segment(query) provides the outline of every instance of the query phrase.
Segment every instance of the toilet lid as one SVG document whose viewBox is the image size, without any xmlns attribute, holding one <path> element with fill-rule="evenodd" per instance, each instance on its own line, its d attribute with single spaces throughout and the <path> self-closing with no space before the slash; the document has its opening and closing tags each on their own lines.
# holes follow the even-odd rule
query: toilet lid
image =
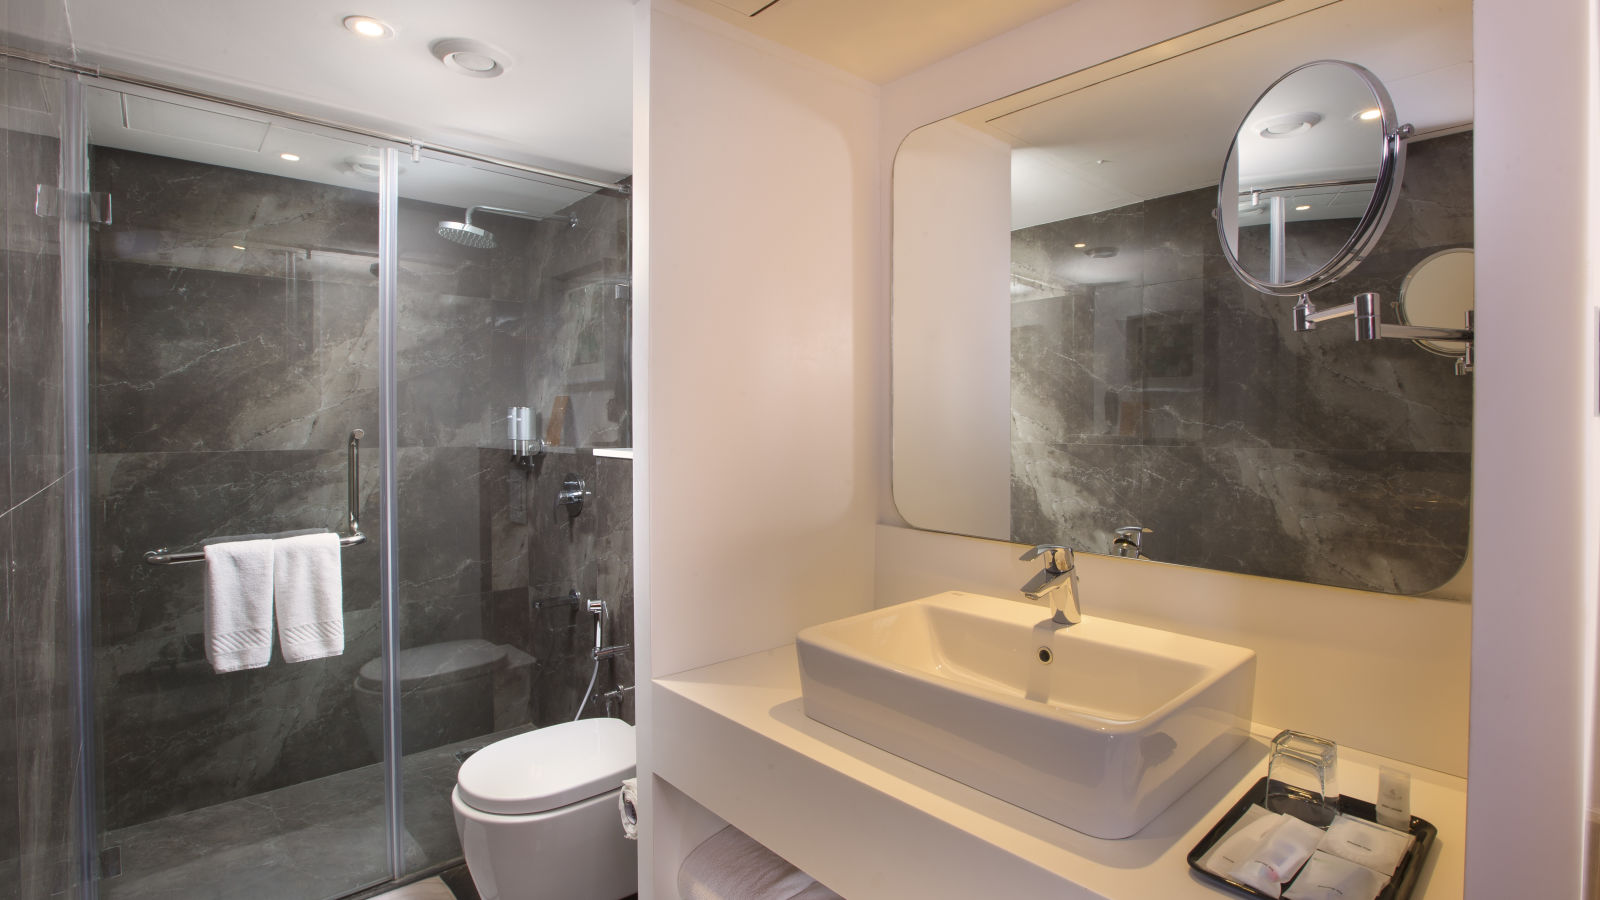
<svg viewBox="0 0 1600 900">
<path fill-rule="evenodd" d="M 618 788 L 622 780 L 635 775 L 636 755 L 634 727 L 619 719 L 597 718 L 557 724 L 500 740 L 471 755 L 459 769 L 457 787 L 462 802 L 485 813 L 508 815 L 530 814 L 555 809 Z"/>
<path fill-rule="evenodd" d="M 494 668 L 504 658 L 506 647 L 480 639 L 465 639 L 422 645 L 401 650 L 397 656 L 401 688 L 411 690 L 424 686 L 434 686 L 466 679 Z M 369 661 L 359 669 L 358 686 L 371 690 L 380 690 L 384 679 L 383 658 L 379 657 Z"/>
</svg>

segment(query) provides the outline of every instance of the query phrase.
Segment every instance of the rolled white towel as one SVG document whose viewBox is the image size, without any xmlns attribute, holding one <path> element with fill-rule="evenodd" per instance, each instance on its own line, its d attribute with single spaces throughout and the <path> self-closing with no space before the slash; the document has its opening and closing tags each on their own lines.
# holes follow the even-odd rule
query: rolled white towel
<svg viewBox="0 0 1600 900">
<path fill-rule="evenodd" d="M 291 663 L 340 655 L 344 649 L 341 566 L 339 537 L 335 534 L 324 532 L 277 539 L 272 542 L 275 552 L 273 591 L 282 653 L 286 661 Z"/>
<path fill-rule="evenodd" d="M 211 544 L 204 547 L 206 570 L 204 590 L 205 655 L 217 673 L 222 673 L 264 667 L 270 662 L 273 619 L 274 542 L 270 540 L 246 540 Z"/>
<path fill-rule="evenodd" d="M 728 826 L 696 847 L 683 862 L 678 875 L 678 888 L 682 900 L 794 900 L 817 884 L 812 878 L 732 826 Z M 818 895 L 806 893 L 806 900 L 818 900 Z"/>
<path fill-rule="evenodd" d="M 632 840 L 637 840 L 638 834 L 637 789 L 637 778 L 629 778 L 622 782 L 618 797 L 619 812 L 623 831 L 626 838 Z"/>
</svg>

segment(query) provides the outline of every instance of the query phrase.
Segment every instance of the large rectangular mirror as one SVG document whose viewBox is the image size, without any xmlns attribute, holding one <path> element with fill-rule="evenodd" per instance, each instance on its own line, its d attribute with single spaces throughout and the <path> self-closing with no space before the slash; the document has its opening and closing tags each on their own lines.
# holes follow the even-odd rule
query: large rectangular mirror
<svg viewBox="0 0 1600 900">
<path fill-rule="evenodd" d="M 1312 293 L 1320 308 L 1349 302 L 1354 292 L 1377 291 L 1389 316 L 1412 269 L 1440 251 L 1472 247 L 1471 5 L 1467 0 L 1285 0 L 927 126 L 906 137 L 894 168 L 894 492 L 906 522 L 924 529 L 1110 553 L 1119 527 L 1142 526 L 1142 553 L 1152 560 L 1375 591 L 1464 597 L 1459 576 L 1468 553 L 1473 381 L 1433 348 L 1409 341 L 1354 342 L 1347 322 L 1298 333 L 1292 327 L 1293 299 L 1259 294 L 1239 280 L 1222 257 L 1216 222 L 1221 164 L 1244 114 L 1274 79 L 1311 59 L 1339 59 L 1365 66 L 1387 86 L 1401 121 L 1413 125 L 1398 207 L 1368 258 L 1341 281 Z M 1339 188 L 1322 197 L 1338 216 Z M 1344 113 L 1307 108 L 1308 120 Z"/>
</svg>

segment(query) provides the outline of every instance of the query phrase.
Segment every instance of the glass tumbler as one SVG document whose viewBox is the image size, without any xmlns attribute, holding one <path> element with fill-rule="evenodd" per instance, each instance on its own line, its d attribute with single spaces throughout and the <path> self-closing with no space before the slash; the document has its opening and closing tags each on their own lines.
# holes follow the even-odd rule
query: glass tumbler
<svg viewBox="0 0 1600 900">
<path fill-rule="evenodd" d="M 1337 748 L 1333 741 L 1286 729 L 1273 738 L 1268 768 L 1268 778 L 1264 807 L 1271 812 L 1286 813 L 1324 829 L 1331 824 L 1339 810 L 1339 792 L 1337 784 Z"/>
</svg>

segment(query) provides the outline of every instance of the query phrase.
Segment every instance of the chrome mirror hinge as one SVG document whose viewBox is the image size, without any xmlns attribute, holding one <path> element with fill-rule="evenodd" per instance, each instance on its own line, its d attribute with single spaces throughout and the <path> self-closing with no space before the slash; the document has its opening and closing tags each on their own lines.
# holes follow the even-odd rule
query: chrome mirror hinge
<svg viewBox="0 0 1600 900">
<path fill-rule="evenodd" d="M 42 218 L 54 218 L 60 215 L 62 209 L 78 208 L 77 218 L 93 224 L 112 225 L 112 195 L 106 192 L 94 192 L 70 194 L 56 185 L 36 184 L 34 214 Z"/>
</svg>

